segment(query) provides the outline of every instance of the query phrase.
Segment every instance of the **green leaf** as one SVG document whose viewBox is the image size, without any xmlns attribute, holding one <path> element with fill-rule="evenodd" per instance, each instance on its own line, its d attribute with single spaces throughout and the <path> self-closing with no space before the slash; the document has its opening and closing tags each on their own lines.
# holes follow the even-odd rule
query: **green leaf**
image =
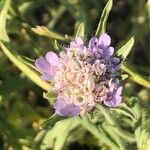
<svg viewBox="0 0 150 150">
<path fill-rule="evenodd" d="M 111 129 L 109 124 L 103 123 L 105 124 L 102 124 L 101 126 L 97 126 L 100 128 L 99 129 L 103 130 L 104 133 L 107 134 L 108 137 L 113 141 L 115 142 L 113 143 L 116 143 L 119 147 L 120 148 L 118 149 L 125 150 L 125 140 L 124 140 L 121 138 Z"/>
<path fill-rule="evenodd" d="M 112 114 L 110 113 L 109 109 L 106 108 L 100 105 L 97 105 L 97 109 L 103 114 L 107 122 L 110 126 L 111 129 L 121 137 L 128 141 L 133 142 L 135 142 L 134 136 L 129 132 L 122 129 L 118 124 L 116 120 Z"/>
<path fill-rule="evenodd" d="M 0 5 L 0 40 L 7 42 L 9 41 L 9 38 L 6 31 L 6 23 L 8 8 L 9 10 L 11 0 L 1 0 Z"/>
<path fill-rule="evenodd" d="M 54 103 L 56 99 L 57 96 L 55 95 L 57 94 L 51 91 L 48 91 L 46 94 L 44 91 L 43 96 L 44 98 L 48 100 L 51 105 L 54 105 Z"/>
<path fill-rule="evenodd" d="M 106 26 L 108 17 L 113 4 L 113 1 L 112 0 L 108 0 L 108 1 L 104 9 L 100 18 L 100 20 L 95 34 L 96 36 L 100 36 L 101 34 L 106 32 Z"/>
<path fill-rule="evenodd" d="M 42 26 L 36 26 L 36 27 L 31 29 L 33 32 L 39 35 L 48 37 L 54 39 L 60 40 L 64 41 L 65 39 L 66 38 L 62 35 L 52 31 L 47 28 L 48 27 Z"/>
<path fill-rule="evenodd" d="M 118 50 L 117 51 L 116 55 L 120 57 L 122 57 L 123 60 L 125 60 L 132 48 L 134 44 L 134 37 L 132 37 L 127 41 L 129 42 L 127 42 Z"/>
<path fill-rule="evenodd" d="M 112 140 L 107 136 L 103 130 L 99 130 L 96 125 L 95 125 L 91 122 L 90 121 L 87 115 L 84 116 L 79 118 L 79 122 L 89 131 L 97 138 L 108 145 L 108 146 L 112 147 L 117 150 L 118 149 L 118 145 Z"/>
<path fill-rule="evenodd" d="M 130 101 L 132 102 L 132 108 L 136 114 L 138 118 L 137 119 L 134 123 L 134 131 L 136 142 L 139 150 L 140 149 L 141 149 L 142 142 L 142 138 L 141 138 L 143 130 L 142 132 L 143 128 L 144 130 L 142 123 L 143 125 L 143 120 L 144 118 L 142 113 L 142 109 L 139 102 L 140 100 L 139 99 L 135 97 L 131 97 Z"/>
<path fill-rule="evenodd" d="M 24 63 L 25 64 L 36 70 L 38 69 L 35 67 L 35 60 L 28 58 L 29 57 L 19 55 L 18 58 L 18 59 Z"/>
<path fill-rule="evenodd" d="M 123 65 L 121 69 L 130 75 L 132 80 L 141 85 L 145 87 L 150 88 L 150 81 L 147 79 L 143 77 L 141 76 L 143 75 L 141 75 L 135 71 L 135 70 L 130 67 L 126 65 Z"/>
<path fill-rule="evenodd" d="M 121 80 L 124 80 L 128 78 L 129 77 L 128 74 L 122 74 L 121 76 Z"/>
<path fill-rule="evenodd" d="M 128 106 L 126 103 L 122 103 L 120 107 L 120 109 L 125 110 L 123 111 L 129 114 L 136 120 L 137 119 L 137 115 L 131 107 L 132 106 Z"/>
<path fill-rule="evenodd" d="M 15 65 L 16 66 L 30 79 L 39 86 L 45 90 L 49 91 L 51 90 L 51 86 L 47 83 L 46 82 L 42 81 L 38 74 L 33 70 L 28 67 L 20 61 L 18 61 L 20 60 L 16 58 L 18 57 L 15 57 L 5 45 L 6 44 L 3 44 L 0 40 L 0 46 L 2 50 L 5 54 Z"/>
<path fill-rule="evenodd" d="M 51 127 L 52 129 L 55 124 L 57 122 L 61 120 L 67 119 L 65 118 L 64 118 L 60 116 L 59 116 L 56 114 L 54 114 L 54 115 L 50 117 L 50 118 L 46 120 L 41 124 L 41 128 L 44 129 L 49 128 L 50 129 Z"/>
<path fill-rule="evenodd" d="M 55 40 L 54 43 L 54 49 L 59 52 L 59 50 L 60 52 L 62 48 L 61 45 L 59 45 L 57 40 Z"/>
<path fill-rule="evenodd" d="M 82 38 L 84 38 L 85 31 L 85 27 L 84 23 L 81 23 L 78 28 L 76 33 L 76 37 L 78 37 L 78 36 Z"/>
<path fill-rule="evenodd" d="M 35 139 L 35 143 L 36 141 L 37 143 L 40 138 L 39 136 L 41 136 L 43 139 L 42 144 L 40 144 L 40 148 L 43 149 L 51 149 L 51 148 L 55 150 L 60 150 L 64 149 L 63 147 L 70 132 L 72 130 L 79 125 L 78 119 L 76 118 L 70 118 L 72 119 L 67 119 L 57 122 L 53 128 L 49 130 L 42 134 L 45 134 L 44 138 L 42 137 L 43 135 L 39 133 Z M 43 132 L 42 130 L 41 132 Z M 36 146 L 36 143 L 35 144 Z"/>
<path fill-rule="evenodd" d="M 132 109 L 133 108 L 130 108 L 127 104 L 123 103 L 122 103 L 119 108 L 111 108 L 111 110 L 115 111 L 119 114 L 122 114 L 130 118 L 134 121 L 138 118 L 137 117 L 135 113 Z"/>
</svg>

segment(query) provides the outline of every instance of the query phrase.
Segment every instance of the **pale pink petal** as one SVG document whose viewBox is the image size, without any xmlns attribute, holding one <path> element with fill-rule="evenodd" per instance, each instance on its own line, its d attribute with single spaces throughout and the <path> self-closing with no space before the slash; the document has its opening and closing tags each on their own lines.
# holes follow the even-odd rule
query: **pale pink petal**
<svg viewBox="0 0 150 150">
<path fill-rule="evenodd" d="M 81 37 L 77 37 L 75 40 L 75 41 L 77 44 L 78 45 L 83 45 L 84 43 Z"/>
<path fill-rule="evenodd" d="M 45 81 L 50 81 L 51 79 L 51 75 L 47 73 L 44 73 L 41 77 L 42 80 Z"/>
<path fill-rule="evenodd" d="M 54 66 L 59 67 L 60 63 L 59 58 L 54 52 L 51 51 L 46 54 L 46 60 L 51 64 L 49 65 Z"/>
</svg>

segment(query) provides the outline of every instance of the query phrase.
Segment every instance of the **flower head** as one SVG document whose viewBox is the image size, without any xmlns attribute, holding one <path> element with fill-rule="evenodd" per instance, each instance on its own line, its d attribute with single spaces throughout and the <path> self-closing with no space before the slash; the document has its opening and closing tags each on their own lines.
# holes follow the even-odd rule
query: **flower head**
<svg viewBox="0 0 150 150">
<path fill-rule="evenodd" d="M 55 53 L 51 51 L 46 54 L 45 58 L 41 58 L 37 59 L 35 64 L 37 68 L 42 74 L 41 79 L 46 81 L 50 81 L 54 83 L 54 90 L 57 94 L 57 100 L 54 106 L 56 113 L 62 116 L 76 116 L 80 114 L 84 114 L 89 111 L 90 111 L 95 107 L 97 103 L 102 103 L 109 107 L 115 107 L 119 106 L 122 98 L 121 93 L 122 95 L 122 87 L 117 78 L 118 72 L 120 68 L 120 59 L 113 56 L 114 48 L 110 46 L 111 42 L 111 37 L 107 34 L 102 34 L 99 38 L 93 37 L 90 40 L 88 46 L 85 45 L 82 39 L 78 37 L 73 41 L 71 42 L 69 47 L 65 48 L 65 51 L 61 52 L 58 57 Z"/>
</svg>

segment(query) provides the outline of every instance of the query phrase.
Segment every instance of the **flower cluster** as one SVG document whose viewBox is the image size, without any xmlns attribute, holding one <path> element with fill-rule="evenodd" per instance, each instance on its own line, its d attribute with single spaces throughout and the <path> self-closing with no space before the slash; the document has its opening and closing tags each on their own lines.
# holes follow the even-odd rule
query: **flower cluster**
<svg viewBox="0 0 150 150">
<path fill-rule="evenodd" d="M 119 82 L 118 75 L 118 71 L 120 68 L 120 59 L 114 56 L 113 57 L 114 48 L 110 46 L 111 42 L 110 36 L 105 33 L 98 38 L 94 37 L 90 39 L 87 47 L 79 36 L 73 41 L 71 42 L 69 47 L 68 47 L 58 55 L 51 51 L 46 54 L 45 58 L 41 58 L 37 59 L 35 64 L 37 68 L 42 74 L 41 79 L 48 82 L 51 81 L 54 85 L 54 90 L 57 94 L 57 100 L 54 106 L 56 113 L 62 116 L 73 116 L 82 115 L 91 110 L 95 107 L 97 103 L 102 103 L 109 107 L 115 107 L 119 106 L 122 98 L 121 93 L 122 95 L 122 87 Z"/>
</svg>

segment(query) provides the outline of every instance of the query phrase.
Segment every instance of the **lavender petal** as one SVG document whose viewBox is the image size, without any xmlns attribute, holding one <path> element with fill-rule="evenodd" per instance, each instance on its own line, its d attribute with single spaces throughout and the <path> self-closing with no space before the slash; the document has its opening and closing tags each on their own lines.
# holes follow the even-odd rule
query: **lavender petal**
<svg viewBox="0 0 150 150">
<path fill-rule="evenodd" d="M 64 100 L 60 99 L 58 99 L 55 104 L 54 108 L 57 109 L 55 111 L 58 115 L 63 116 L 72 116 L 73 117 L 79 115 L 80 111 L 80 108 L 77 106 L 73 104 L 66 104 Z"/>
<path fill-rule="evenodd" d="M 43 58 L 38 58 L 37 60 L 36 58 L 35 64 L 37 69 L 43 72 L 48 72 L 50 69 L 50 65 L 48 61 L 47 61 Z"/>
<path fill-rule="evenodd" d="M 89 44 L 89 48 L 91 48 L 91 49 L 97 46 L 98 44 L 98 39 L 95 37 L 94 37 L 90 39 Z"/>
<path fill-rule="evenodd" d="M 50 65 L 55 67 L 59 67 L 60 64 L 59 59 L 59 57 L 53 52 L 51 51 L 46 54 L 46 59 L 49 63 Z"/>
<path fill-rule="evenodd" d="M 107 49 L 108 53 L 107 55 L 112 56 L 114 52 L 114 48 L 112 47 L 110 47 Z"/>
<path fill-rule="evenodd" d="M 99 37 L 99 45 L 103 47 L 104 48 L 108 47 L 111 43 L 111 39 L 109 35 L 105 33 L 103 34 Z"/>
<path fill-rule="evenodd" d="M 111 107 L 115 107 L 119 106 L 120 102 L 121 104 L 122 97 L 122 95 L 121 97 L 123 87 L 121 86 L 119 86 L 115 83 L 111 85 L 113 86 L 110 87 L 110 91 L 111 91 L 109 96 L 108 99 L 104 100 L 104 104 L 107 106 Z"/>
<path fill-rule="evenodd" d="M 106 106 L 111 107 L 118 107 L 121 102 L 122 98 L 121 96 L 115 96 L 110 100 L 105 100 L 104 103 Z"/>
<path fill-rule="evenodd" d="M 42 80 L 45 81 L 49 81 L 53 78 L 52 77 L 50 74 L 46 73 L 44 73 L 41 77 Z"/>
</svg>

